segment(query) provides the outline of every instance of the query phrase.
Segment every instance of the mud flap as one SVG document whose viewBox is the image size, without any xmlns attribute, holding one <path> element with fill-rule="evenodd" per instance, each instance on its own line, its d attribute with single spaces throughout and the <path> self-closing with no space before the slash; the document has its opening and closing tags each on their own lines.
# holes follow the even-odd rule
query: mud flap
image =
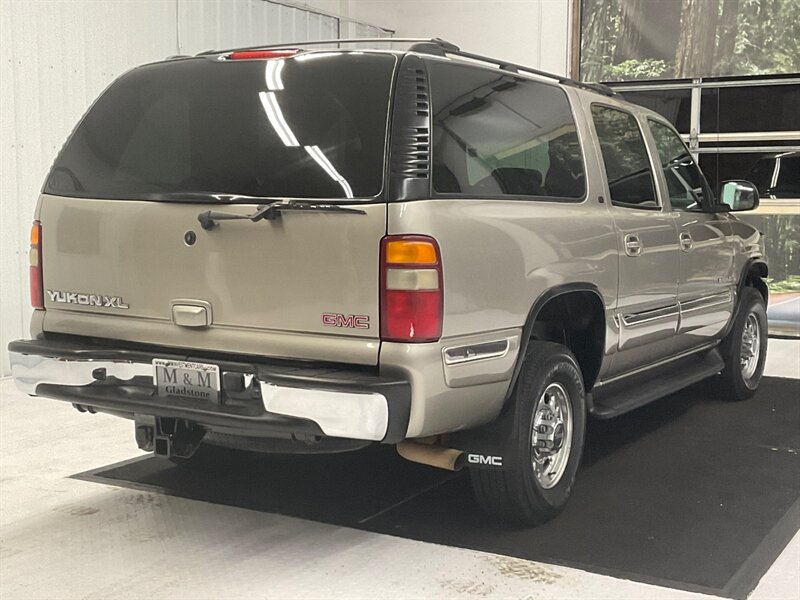
<svg viewBox="0 0 800 600">
<path fill-rule="evenodd" d="M 491 470 L 512 470 L 520 458 L 516 450 L 517 444 L 515 437 L 515 432 L 520 430 L 517 426 L 518 412 L 515 401 L 510 400 L 505 409 L 495 421 L 477 428 L 451 434 L 446 445 L 464 451 L 463 467 Z"/>
</svg>

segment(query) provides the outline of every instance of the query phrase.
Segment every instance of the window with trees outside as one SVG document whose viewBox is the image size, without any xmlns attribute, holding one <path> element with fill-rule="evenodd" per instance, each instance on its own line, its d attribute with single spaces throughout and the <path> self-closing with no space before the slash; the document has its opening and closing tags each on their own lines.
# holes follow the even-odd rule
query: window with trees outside
<svg viewBox="0 0 800 600">
<path fill-rule="evenodd" d="M 581 0 L 581 32 L 580 77 L 586 81 L 616 81 L 778 73 L 800 72 L 800 3 L 796 0 Z"/>
</svg>

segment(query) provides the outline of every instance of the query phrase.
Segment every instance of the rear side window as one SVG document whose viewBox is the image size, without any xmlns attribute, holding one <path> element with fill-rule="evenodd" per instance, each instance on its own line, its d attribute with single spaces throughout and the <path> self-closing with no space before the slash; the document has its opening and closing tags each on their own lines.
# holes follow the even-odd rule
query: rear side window
<svg viewBox="0 0 800 600">
<path fill-rule="evenodd" d="M 283 60 L 220 60 L 201 58 L 143 66 L 121 77 L 98 99 L 62 150 L 46 182 L 45 192 L 58 195 L 115 198 L 169 199 L 186 194 L 272 197 L 329 198 L 373 197 L 381 192 L 390 91 L 395 59 L 391 54 L 307 54 Z"/>
<path fill-rule="evenodd" d="M 584 196 L 585 178 L 580 146 L 574 120 L 566 94 L 556 86 L 536 82 L 507 73 L 431 60 L 428 64 L 433 102 L 433 186 L 436 193 L 447 195 L 467 195 L 473 197 L 530 196 L 564 199 L 578 199 Z"/>
<path fill-rule="evenodd" d="M 656 196 L 653 175 L 643 136 L 635 118 L 631 113 L 601 105 L 592 105 L 591 110 L 607 176 L 611 200 L 614 205 L 630 208 L 647 209 L 658 209 L 659 205 Z"/>
</svg>

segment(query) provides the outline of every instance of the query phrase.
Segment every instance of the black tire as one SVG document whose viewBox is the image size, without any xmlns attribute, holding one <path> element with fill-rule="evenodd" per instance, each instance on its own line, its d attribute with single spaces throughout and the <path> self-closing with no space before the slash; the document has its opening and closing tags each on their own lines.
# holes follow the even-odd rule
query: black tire
<svg viewBox="0 0 800 600">
<path fill-rule="evenodd" d="M 719 388 L 726 400 L 739 401 L 750 398 L 755 394 L 763 374 L 767 354 L 768 324 L 764 297 L 754 288 L 745 286 L 740 297 L 734 322 L 730 332 L 720 346 L 725 363 L 725 367 L 718 377 Z M 756 323 L 757 331 L 756 347 L 758 352 L 757 359 L 752 361 L 752 370 L 744 368 L 747 361 L 746 353 L 752 353 L 755 348 L 746 349 L 748 345 L 744 336 L 752 337 L 752 323 Z"/>
<path fill-rule="evenodd" d="M 583 449 L 585 435 L 586 417 L 585 393 L 581 372 L 574 355 L 564 346 L 550 342 L 532 341 L 529 345 L 511 400 L 517 417 L 514 421 L 512 466 L 502 470 L 470 469 L 470 478 L 477 502 L 485 510 L 503 522 L 516 525 L 535 526 L 550 520 L 562 511 L 570 496 Z M 544 486 L 540 480 L 534 469 L 535 454 L 532 447 L 535 410 L 546 389 L 559 391 L 559 387 L 567 393 L 572 423 L 568 457 L 559 478 L 548 481 L 552 486 Z"/>
</svg>

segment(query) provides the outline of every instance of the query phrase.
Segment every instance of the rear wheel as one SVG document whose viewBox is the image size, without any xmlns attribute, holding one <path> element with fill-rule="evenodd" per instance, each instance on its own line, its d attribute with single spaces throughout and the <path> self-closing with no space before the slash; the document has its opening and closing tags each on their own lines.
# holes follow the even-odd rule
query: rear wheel
<svg viewBox="0 0 800 600">
<path fill-rule="evenodd" d="M 726 399 L 737 401 L 752 397 L 757 389 L 763 374 L 766 357 L 768 328 L 765 301 L 759 292 L 751 287 L 745 287 L 742 292 L 736 317 L 731 330 L 721 346 L 725 367 L 719 377 L 720 386 Z"/>
<path fill-rule="evenodd" d="M 567 348 L 556 343 L 533 341 L 529 346 L 512 398 L 517 412 L 514 432 L 512 465 L 504 470 L 470 470 L 470 477 L 477 501 L 486 510 L 503 521 L 523 525 L 538 525 L 558 515 L 566 504 L 571 492 L 583 449 L 586 419 L 585 396 L 581 372 L 575 358 Z"/>
</svg>

